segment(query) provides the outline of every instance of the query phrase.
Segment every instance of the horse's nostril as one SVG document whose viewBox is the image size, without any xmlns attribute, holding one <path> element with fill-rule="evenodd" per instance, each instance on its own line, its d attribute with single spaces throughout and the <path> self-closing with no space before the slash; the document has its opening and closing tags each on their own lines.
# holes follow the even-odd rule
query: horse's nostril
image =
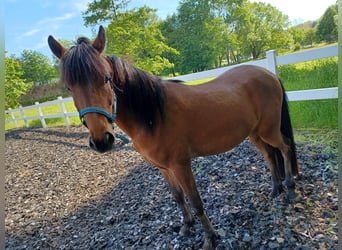
<svg viewBox="0 0 342 250">
<path fill-rule="evenodd" d="M 95 149 L 93 150 L 97 150 L 96 144 L 91 136 L 89 139 L 89 144 L 90 148 Z"/>
<path fill-rule="evenodd" d="M 106 132 L 105 136 L 105 140 L 106 144 L 110 147 L 114 144 L 114 141 L 115 139 L 113 134 Z"/>
<path fill-rule="evenodd" d="M 93 139 L 91 136 L 89 139 L 89 144 L 90 148 L 102 153 L 108 151 L 110 151 L 113 147 L 113 146 L 115 139 L 113 134 L 106 132 L 104 135 L 103 139 L 98 141 Z"/>
</svg>

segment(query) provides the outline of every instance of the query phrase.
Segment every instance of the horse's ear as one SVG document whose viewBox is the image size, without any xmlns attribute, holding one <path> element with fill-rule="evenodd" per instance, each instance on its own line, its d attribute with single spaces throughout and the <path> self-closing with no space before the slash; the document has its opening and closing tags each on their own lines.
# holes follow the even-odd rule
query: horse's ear
<svg viewBox="0 0 342 250">
<path fill-rule="evenodd" d="M 50 35 L 48 38 L 48 43 L 51 50 L 56 57 L 60 59 L 64 55 L 67 50 L 67 49 L 62 46 L 64 45 L 62 45 Z"/>
<path fill-rule="evenodd" d="M 100 53 L 102 53 L 105 47 L 106 41 L 105 31 L 102 25 L 99 27 L 99 31 L 97 36 L 92 45 L 93 45 L 94 48 Z"/>
</svg>

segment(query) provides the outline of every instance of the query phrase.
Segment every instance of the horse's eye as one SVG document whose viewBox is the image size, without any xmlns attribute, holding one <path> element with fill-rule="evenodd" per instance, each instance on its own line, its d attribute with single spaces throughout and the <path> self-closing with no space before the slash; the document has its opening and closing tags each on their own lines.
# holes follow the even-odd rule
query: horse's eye
<svg viewBox="0 0 342 250">
<path fill-rule="evenodd" d="M 65 86 L 68 91 L 71 92 L 71 88 L 67 86 Z"/>
</svg>

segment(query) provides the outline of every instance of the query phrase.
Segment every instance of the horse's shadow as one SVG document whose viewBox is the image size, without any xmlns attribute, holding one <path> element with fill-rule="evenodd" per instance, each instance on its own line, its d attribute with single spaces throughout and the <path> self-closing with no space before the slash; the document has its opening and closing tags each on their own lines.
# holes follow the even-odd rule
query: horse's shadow
<svg viewBox="0 0 342 250">
<path fill-rule="evenodd" d="M 93 150 L 86 145 L 87 139 L 89 137 L 89 133 L 87 131 L 81 132 L 77 131 L 67 132 L 63 126 L 60 131 L 56 130 L 50 130 L 39 128 L 27 128 L 17 129 L 6 131 L 5 136 L 5 141 L 10 139 L 19 140 L 24 140 L 35 141 L 55 145 L 57 146 L 62 145 L 66 146 L 80 149 L 85 150 Z M 117 151 L 124 149 L 127 147 L 133 147 L 130 143 L 125 140 L 121 140 L 120 137 L 115 137 L 117 138 L 116 143 L 114 149 Z M 73 140 L 75 142 L 69 142 Z"/>
</svg>

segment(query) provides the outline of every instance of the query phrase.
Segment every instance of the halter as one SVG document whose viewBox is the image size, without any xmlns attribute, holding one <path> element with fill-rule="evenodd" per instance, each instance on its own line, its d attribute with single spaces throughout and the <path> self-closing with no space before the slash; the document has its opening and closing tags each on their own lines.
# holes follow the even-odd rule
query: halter
<svg viewBox="0 0 342 250">
<path fill-rule="evenodd" d="M 105 116 L 112 125 L 114 129 L 114 123 L 116 118 L 117 110 L 117 98 L 115 93 L 114 88 L 117 88 L 112 80 L 110 76 L 106 75 L 105 79 L 105 83 L 110 83 L 113 93 L 114 104 L 113 107 L 113 113 L 111 114 L 107 111 L 102 108 L 98 107 L 88 107 L 84 108 L 79 111 L 79 116 L 81 121 L 83 125 L 87 127 L 86 121 L 83 118 L 85 114 L 90 113 L 97 113 Z M 120 89 L 119 89 L 119 90 L 123 91 Z"/>
</svg>

